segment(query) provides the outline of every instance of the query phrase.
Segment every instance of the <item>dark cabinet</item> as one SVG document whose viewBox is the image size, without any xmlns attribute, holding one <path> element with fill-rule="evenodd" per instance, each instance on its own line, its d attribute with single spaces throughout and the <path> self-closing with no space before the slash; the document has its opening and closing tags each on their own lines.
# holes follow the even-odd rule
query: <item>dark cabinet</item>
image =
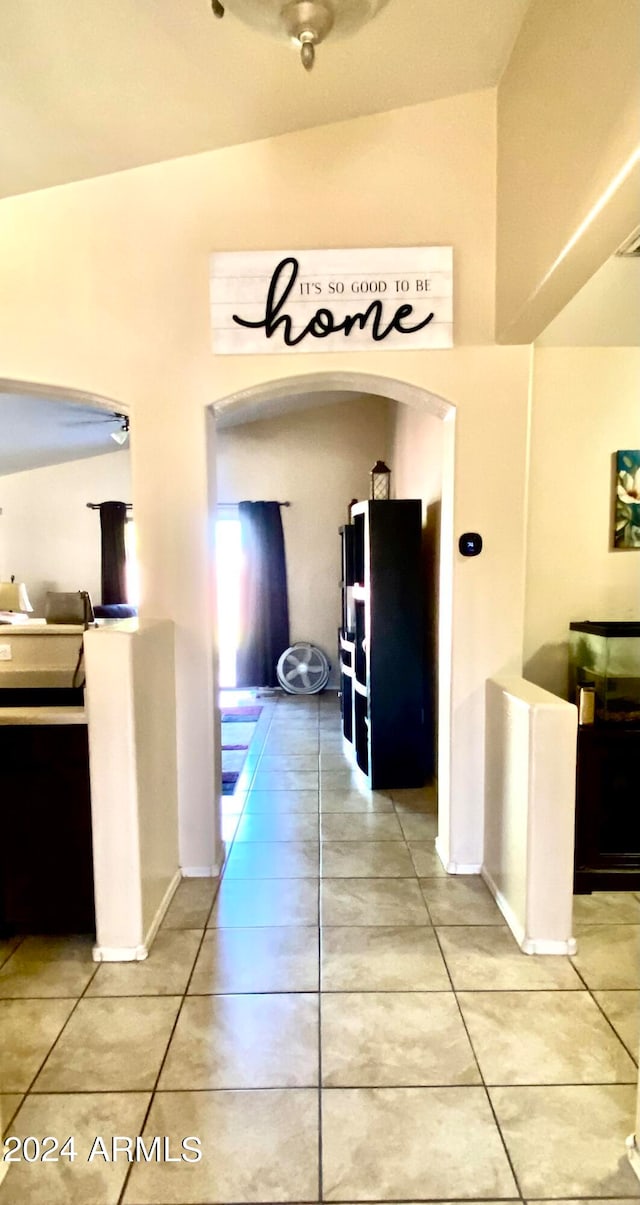
<svg viewBox="0 0 640 1205">
<path fill-rule="evenodd" d="M 425 708 L 423 575 L 422 570 L 422 507 L 419 499 L 359 502 L 351 507 L 352 523 L 342 529 L 342 626 L 339 632 L 343 733 L 353 746 L 355 759 L 373 790 L 423 786 L 428 760 Z"/>
<path fill-rule="evenodd" d="M 637 805 L 638 768 L 640 764 L 640 727 L 589 724 L 578 728 L 576 811 L 575 890 L 577 894 L 599 890 L 623 890 L 640 888 L 640 811 Z"/>
<path fill-rule="evenodd" d="M 575 845 L 575 892 L 582 893 L 597 890 L 622 890 L 640 888 L 640 814 L 637 803 L 640 756 L 640 623 L 636 621 L 578 621 L 570 624 L 570 697 L 578 702 L 580 722 L 578 730 Z"/>
<path fill-rule="evenodd" d="M 0 756 L 2 767 L 2 841 L 0 845 L 0 932 L 53 933 L 95 932 L 91 814 L 87 729 L 85 723 L 0 723 Z"/>
</svg>

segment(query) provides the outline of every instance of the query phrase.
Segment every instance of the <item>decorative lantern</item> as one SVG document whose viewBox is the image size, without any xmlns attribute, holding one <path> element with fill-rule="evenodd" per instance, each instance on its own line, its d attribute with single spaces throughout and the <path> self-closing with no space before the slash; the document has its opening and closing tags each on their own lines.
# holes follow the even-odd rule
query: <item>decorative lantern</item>
<svg viewBox="0 0 640 1205">
<path fill-rule="evenodd" d="M 391 471 L 383 461 L 377 461 L 370 472 L 371 484 L 370 496 L 372 500 L 388 500 L 390 497 L 390 483 Z"/>
</svg>

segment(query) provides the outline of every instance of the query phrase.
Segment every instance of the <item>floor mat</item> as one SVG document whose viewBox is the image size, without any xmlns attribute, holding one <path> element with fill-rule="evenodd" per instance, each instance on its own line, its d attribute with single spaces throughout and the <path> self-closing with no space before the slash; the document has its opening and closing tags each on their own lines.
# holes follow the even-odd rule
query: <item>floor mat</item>
<svg viewBox="0 0 640 1205">
<path fill-rule="evenodd" d="M 242 770 L 249 747 L 255 735 L 257 721 L 263 709 L 261 706 L 241 705 L 221 708 L 222 766 L 222 795 L 230 795 L 234 793 L 239 776 Z"/>
<path fill-rule="evenodd" d="M 253 722 L 257 721 L 263 709 L 258 705 L 254 706 L 246 706 L 224 707 L 221 712 L 221 718 L 223 723 L 246 722 Z"/>
</svg>

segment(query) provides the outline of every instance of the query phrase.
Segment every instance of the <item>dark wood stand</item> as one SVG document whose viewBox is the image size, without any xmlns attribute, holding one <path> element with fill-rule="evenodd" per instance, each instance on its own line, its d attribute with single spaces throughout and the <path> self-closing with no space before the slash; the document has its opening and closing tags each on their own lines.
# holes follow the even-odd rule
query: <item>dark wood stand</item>
<svg viewBox="0 0 640 1205">
<path fill-rule="evenodd" d="M 422 581 L 422 509 L 420 499 L 362 502 L 351 507 L 352 524 L 342 529 L 342 627 L 339 634 L 341 675 L 343 735 L 353 744 L 357 764 L 368 779 L 371 789 L 417 787 L 425 784 L 427 760 L 425 713 L 424 642 L 425 627 Z M 347 606 L 346 589 L 352 588 L 352 607 Z M 347 621 L 349 609 L 353 616 L 353 623 Z"/>
<path fill-rule="evenodd" d="M 638 806 L 638 773 L 640 766 L 640 727 L 617 724 L 595 724 L 578 727 L 575 866 L 574 890 L 578 894 L 599 891 L 635 890 L 640 888 L 640 810 Z"/>
<path fill-rule="evenodd" d="M 87 724 L 0 724 L 0 764 L 2 768 L 2 841 L 0 845 L 0 933 L 95 933 L 92 839 Z"/>
</svg>

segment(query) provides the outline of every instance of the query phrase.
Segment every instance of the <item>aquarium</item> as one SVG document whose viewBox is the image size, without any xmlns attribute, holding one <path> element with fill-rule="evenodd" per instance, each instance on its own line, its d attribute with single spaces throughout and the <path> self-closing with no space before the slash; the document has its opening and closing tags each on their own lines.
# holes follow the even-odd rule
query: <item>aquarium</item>
<svg viewBox="0 0 640 1205">
<path fill-rule="evenodd" d="M 577 702 L 591 689 L 594 694 L 594 723 L 640 726 L 640 621 L 586 621 L 570 623 L 569 652 L 570 676 L 570 700 Z"/>
</svg>

